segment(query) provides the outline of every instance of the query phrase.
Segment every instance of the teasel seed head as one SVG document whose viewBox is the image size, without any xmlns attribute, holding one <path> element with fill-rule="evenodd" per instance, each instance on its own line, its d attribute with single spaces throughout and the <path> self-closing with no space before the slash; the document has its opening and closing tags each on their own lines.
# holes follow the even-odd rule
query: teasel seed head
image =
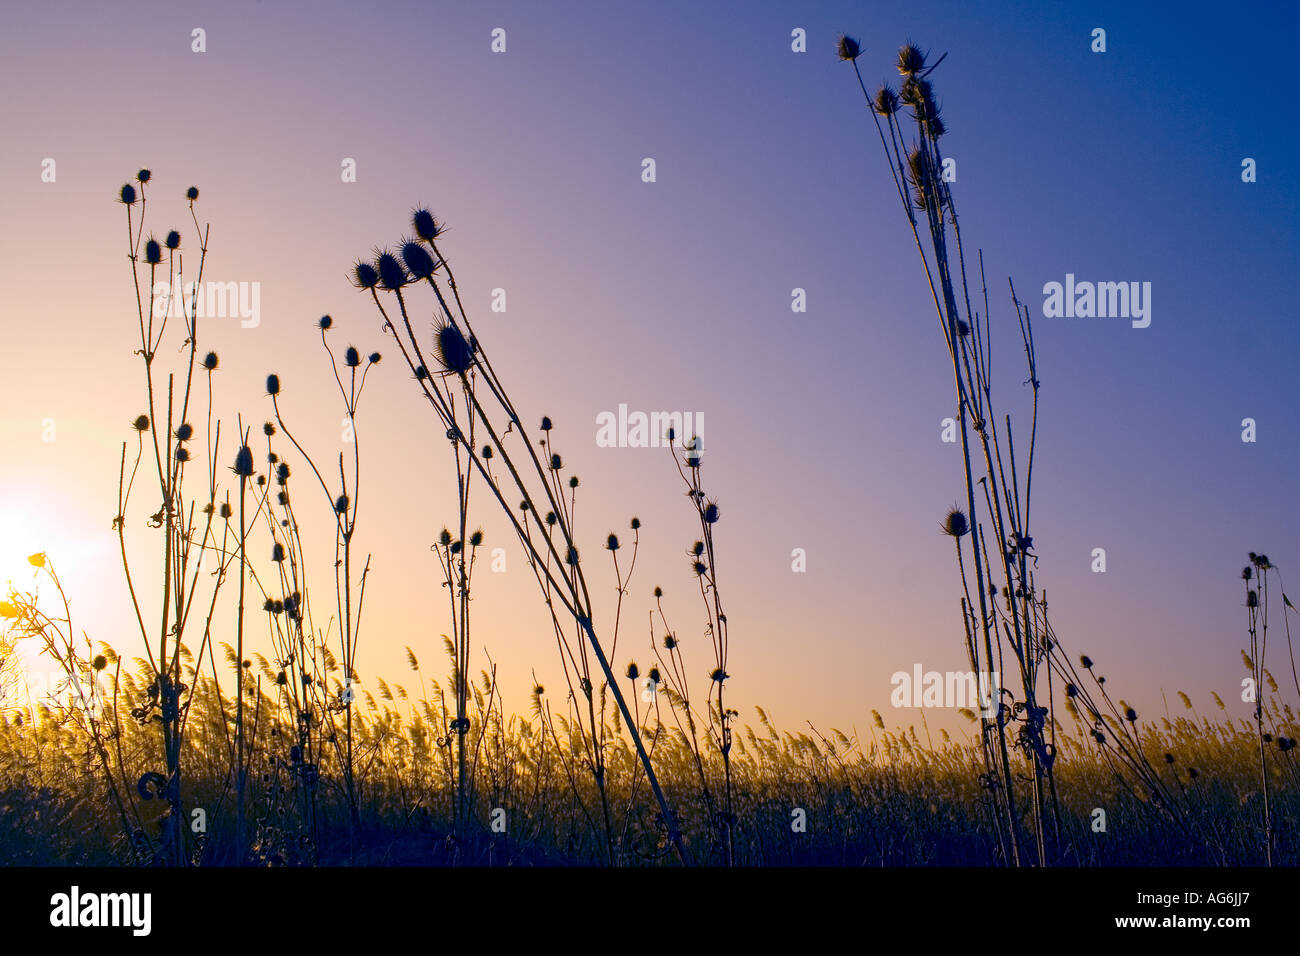
<svg viewBox="0 0 1300 956">
<path fill-rule="evenodd" d="M 1137 712 L 1131 707 L 1127 707 L 1125 711 L 1125 718 L 1131 723 L 1135 723 L 1137 719 Z"/>
<path fill-rule="evenodd" d="M 663 643 L 664 648 L 671 651 L 677 647 L 677 641 L 674 635 L 669 634 L 664 636 Z"/>
<path fill-rule="evenodd" d="M 555 525 L 557 521 L 557 517 L 554 511 L 549 511 L 546 516 L 546 523 L 549 525 Z"/>
<path fill-rule="evenodd" d="M 571 476 L 569 480 L 569 488 L 577 488 L 579 485 L 579 480 L 577 476 Z"/>
<path fill-rule="evenodd" d="M 168 250 L 174 251 L 178 249 L 181 243 L 181 234 L 176 230 L 170 230 L 165 239 L 165 245 Z"/>
<path fill-rule="evenodd" d="M 336 514 L 342 515 L 346 515 L 349 505 L 349 501 L 347 495 L 340 495 L 336 500 L 334 504 L 334 510 Z"/>
<path fill-rule="evenodd" d="M 476 548 L 482 545 L 484 538 L 484 534 L 481 529 L 477 529 L 470 535 L 470 546 Z"/>
<path fill-rule="evenodd" d="M 192 186 L 186 190 L 186 198 L 191 202 L 196 201 L 199 197 L 199 188 Z"/>
<path fill-rule="evenodd" d="M 143 414 L 136 417 L 131 426 L 138 432 L 143 432 L 148 430 L 150 423 L 149 417 Z"/>
<path fill-rule="evenodd" d="M 562 468 L 562 457 L 558 454 L 552 454 L 550 461 L 550 468 L 557 471 Z"/>
<path fill-rule="evenodd" d="M 380 278 L 378 270 L 372 264 L 362 261 L 357 261 L 353 267 L 351 281 L 359 290 L 372 290 L 378 285 Z"/>
<path fill-rule="evenodd" d="M 224 519 L 229 519 L 232 515 L 232 510 L 229 503 L 223 503 L 220 507 L 219 512 L 219 516 Z"/>
<path fill-rule="evenodd" d="M 280 381 L 277 374 L 271 374 L 267 376 L 266 385 L 266 389 L 269 396 L 277 396 L 281 390 Z"/>
<path fill-rule="evenodd" d="M 449 371 L 462 374 L 469 370 L 473 362 L 474 351 L 457 326 L 451 323 L 438 326 L 435 332 L 435 346 L 440 363 Z"/>
<path fill-rule="evenodd" d="M 841 34 L 837 40 L 836 52 L 839 59 L 843 61 L 854 61 L 861 55 L 862 51 L 860 44 L 857 40 L 845 34 Z"/>
<path fill-rule="evenodd" d="M 1247 607 L 1252 608 L 1258 607 L 1259 602 L 1258 597 L 1258 593 L 1253 589 L 1248 591 L 1247 598 Z"/>
<path fill-rule="evenodd" d="M 702 516 L 705 523 L 710 524 L 715 524 L 719 520 L 720 514 L 719 507 L 715 500 L 708 501 L 703 509 Z"/>
<path fill-rule="evenodd" d="M 663 591 L 661 587 L 657 586 L 653 590 L 653 595 L 657 600 L 663 596 Z"/>
<path fill-rule="evenodd" d="M 253 474 L 254 464 L 252 451 L 247 445 L 243 445 L 237 453 L 233 470 L 236 475 L 245 478 L 251 477 Z"/>
<path fill-rule="evenodd" d="M 285 553 L 283 545 L 277 541 L 273 546 L 271 560 L 277 563 L 283 562 L 285 559 Z"/>
<path fill-rule="evenodd" d="M 157 265 L 161 263 L 161 247 L 157 240 L 152 236 L 145 242 L 145 260 L 147 264 L 153 265 Z"/>
<path fill-rule="evenodd" d="M 349 346 L 345 353 L 345 365 L 350 368 L 357 368 L 360 364 L 360 353 L 355 347 Z"/>
<path fill-rule="evenodd" d="M 264 435 L 269 437 L 276 435 L 276 428 L 273 422 L 268 421 L 263 424 L 263 431 Z"/>
<path fill-rule="evenodd" d="M 635 661 L 628 664 L 626 675 L 630 680 L 636 680 L 639 675 L 639 668 Z"/>
<path fill-rule="evenodd" d="M 122 186 L 119 192 L 119 201 L 129 206 L 134 204 L 137 200 L 137 195 L 134 186 L 129 183 Z"/>
<path fill-rule="evenodd" d="M 493 448 L 489 445 L 484 445 L 480 454 L 483 459 L 488 460 L 492 459 L 494 456 Z"/>
<path fill-rule="evenodd" d="M 896 113 L 900 106 L 898 95 L 893 88 L 886 84 L 881 86 L 877 92 L 873 105 L 876 112 L 883 116 L 890 116 Z"/>
<path fill-rule="evenodd" d="M 323 315 L 318 321 L 318 328 L 323 331 L 331 328 L 333 324 L 333 318 L 329 315 Z"/>
<path fill-rule="evenodd" d="M 1093 666 L 1093 662 L 1091 658 L 1086 655 L 1082 655 L 1080 658 L 1080 662 L 1082 666 L 1086 669 L 1091 669 Z"/>
<path fill-rule="evenodd" d="M 657 684 L 661 682 L 661 675 L 659 670 L 656 666 L 652 666 L 647 675 L 648 679 L 654 684 Z"/>
<path fill-rule="evenodd" d="M 449 546 L 452 540 L 451 532 L 445 527 L 439 534 L 439 543 L 444 547 Z"/>
<path fill-rule="evenodd" d="M 630 525 L 631 529 L 635 531 L 639 529 L 641 525 L 640 519 L 634 516 L 631 520 Z"/>
<path fill-rule="evenodd" d="M 370 364 L 378 364 L 382 359 L 381 353 L 375 352 L 371 352 L 367 359 Z"/>
<path fill-rule="evenodd" d="M 427 208 L 421 207 L 413 211 L 412 218 L 412 226 L 419 239 L 430 242 L 440 237 L 444 228 Z"/>
<path fill-rule="evenodd" d="M 423 244 L 412 238 L 405 238 L 400 245 L 400 253 L 407 270 L 417 280 L 429 279 L 437 269 L 437 263 Z"/>
<path fill-rule="evenodd" d="M 218 367 L 219 359 L 215 352 L 208 352 L 203 359 L 203 367 L 209 372 L 214 370 Z"/>
<path fill-rule="evenodd" d="M 150 169 L 140 169 L 137 174 L 136 179 L 142 184 L 149 182 L 152 175 Z"/>
<path fill-rule="evenodd" d="M 898 56 L 897 67 L 900 75 L 913 78 L 925 68 L 925 55 L 913 44 L 909 42 L 900 47 Z"/>
<path fill-rule="evenodd" d="M 964 512 L 958 507 L 954 505 L 947 514 L 941 527 L 944 534 L 956 538 L 960 538 L 966 535 L 970 529 L 969 522 Z"/>
<path fill-rule="evenodd" d="M 406 271 L 393 253 L 389 250 L 382 250 L 378 254 L 374 264 L 374 270 L 378 275 L 379 281 L 383 288 L 389 291 L 397 291 L 407 284 L 408 278 Z"/>
<path fill-rule="evenodd" d="M 189 461 L 190 453 L 184 446 L 178 444 L 175 449 L 174 456 L 175 460 L 183 463 Z"/>
<path fill-rule="evenodd" d="M 553 425 L 551 420 L 548 416 L 543 416 L 541 423 L 541 430 L 546 431 L 552 430 Z"/>
</svg>

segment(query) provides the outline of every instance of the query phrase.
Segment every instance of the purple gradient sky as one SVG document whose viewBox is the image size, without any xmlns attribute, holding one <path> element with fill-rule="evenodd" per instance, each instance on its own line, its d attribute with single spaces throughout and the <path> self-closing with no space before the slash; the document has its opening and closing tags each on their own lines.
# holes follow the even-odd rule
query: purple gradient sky
<svg viewBox="0 0 1300 956">
<path fill-rule="evenodd" d="M 411 206 L 423 201 L 451 225 L 444 248 L 495 363 L 527 417 L 552 416 L 559 448 L 583 481 L 577 528 L 589 551 L 636 513 L 646 526 L 616 664 L 647 663 L 649 589 L 661 584 L 689 662 L 702 679 L 710 665 L 687 558 L 693 519 L 665 451 L 595 447 L 595 415 L 619 407 L 702 411 L 708 448 L 706 487 L 723 505 L 718 568 L 733 636 L 729 690 L 747 723 L 759 703 L 785 728 L 868 727 L 873 706 L 891 723 L 920 723 L 919 712 L 888 710 L 893 671 L 964 669 L 951 542 L 937 532 L 944 509 L 963 494 L 958 447 L 939 443 L 939 420 L 953 413 L 952 381 L 919 264 L 851 69 L 831 52 L 841 29 L 861 38 L 866 82 L 890 78 L 894 50 L 906 37 L 949 57 L 933 76 L 945 113 L 965 236 L 988 264 L 1003 406 L 1027 422 L 1018 338 L 1004 292 L 1007 274 L 1038 314 L 1043 283 L 1064 278 L 1152 282 L 1153 323 L 1140 331 L 1117 319 L 1036 319 L 1042 396 L 1033 531 L 1058 632 L 1072 653 L 1089 652 L 1118 693 L 1150 712 L 1180 688 L 1204 705 L 1212 688 L 1232 700 L 1245 638 L 1239 571 L 1248 550 L 1267 552 L 1287 580 L 1297 563 L 1297 203 L 1294 74 L 1260 39 L 1294 32 L 1298 16 L 1181 3 L 1173 16 L 1106 3 L 1069 11 L 1034 3 L 911 3 L 883 12 L 861 4 L 378 4 L 48 4 L 4 13 L 0 252 L 6 368 L 0 390 L 1 578 L 34 549 L 51 554 L 91 635 L 129 649 L 129 616 L 111 530 L 120 446 L 143 402 L 119 185 L 143 165 L 155 171 L 149 221 L 159 230 L 186 224 L 185 186 L 200 186 L 199 218 L 212 224 L 209 278 L 261 282 L 261 326 L 213 319 L 204 344 L 222 354 L 220 410 L 256 425 L 270 415 L 264 375 L 282 375 L 286 416 L 327 460 L 337 447 L 339 418 L 313 322 L 334 315 L 334 344 L 387 353 L 359 413 L 368 499 L 357 544 L 376 554 L 358 670 L 415 687 L 401 649 L 409 643 L 433 671 L 446 625 L 428 544 L 455 512 L 447 451 L 373 312 L 344 276 L 353 259 L 406 232 Z M 531 674 L 559 689 L 555 643 L 518 547 L 484 499 L 478 512 L 490 544 L 508 547 L 508 573 L 476 575 L 476 666 L 485 643 L 499 665 L 508 707 L 523 711 Z M 1089 573 L 1091 548 L 1107 548 L 1109 573 Z M 1108 53 L 1089 52 L 1094 26 L 1108 29 Z M 488 311 L 492 288 L 507 289 L 508 313 Z M 807 29 L 809 53 L 790 52 L 792 28 Z M 790 312 L 791 288 L 807 289 L 808 313 Z M 490 53 L 489 32 L 507 29 L 508 53 Z M 808 549 L 808 573 L 790 572 L 793 547 Z M 1258 160 L 1259 182 L 1239 181 L 1244 156 Z M 207 29 L 207 53 L 190 52 L 190 29 Z M 1240 442 L 1242 418 L 1257 419 L 1259 442 Z M 58 183 L 40 182 L 42 158 L 57 159 Z M 340 182 L 342 158 L 357 159 L 358 183 Z M 658 183 L 639 180 L 645 156 L 657 159 Z M 950 712 L 933 712 L 930 726 L 966 726 Z M 56 420 L 57 441 L 41 442 L 44 419 Z"/>
</svg>

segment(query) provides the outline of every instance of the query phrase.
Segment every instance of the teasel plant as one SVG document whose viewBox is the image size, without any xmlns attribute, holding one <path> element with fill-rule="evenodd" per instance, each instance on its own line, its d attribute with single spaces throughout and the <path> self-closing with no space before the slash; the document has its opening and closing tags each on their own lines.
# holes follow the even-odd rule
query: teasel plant
<svg viewBox="0 0 1300 956">
<path fill-rule="evenodd" d="M 377 351 L 366 354 L 351 344 L 337 355 L 328 338 L 334 320 L 327 314 L 316 323 L 344 411 L 344 438 L 352 454 L 340 451 L 337 458 L 337 485 L 331 482 L 286 424 L 279 405 L 283 387 L 278 374 L 268 375 L 266 390 L 272 404 L 274 421 L 263 426 L 268 438 L 278 431 L 286 437 L 313 474 L 333 521 L 335 534 L 333 562 L 340 665 L 344 679 L 329 694 L 324 687 L 331 660 L 325 657 L 329 641 L 317 642 L 303 633 L 303 608 L 308 606 L 306 581 L 307 565 L 289 491 L 290 465 L 268 450 L 268 463 L 273 467 L 280 490 L 275 499 L 285 515 L 277 521 L 273 510 L 267 514 L 272 537 L 272 562 L 280 567 L 278 588 L 285 597 L 271 600 L 272 615 L 288 604 L 290 635 L 280 648 L 282 667 L 298 666 L 298 680 L 305 694 L 293 701 L 300 741 L 290 749 L 290 766 L 302 782 L 305 793 L 313 796 L 319 779 L 319 763 L 311 759 L 311 744 L 321 733 L 332 746 L 342 772 L 349 817 L 349 849 L 351 861 L 356 866 L 361 825 L 354 733 L 354 707 L 360 680 L 355 667 L 371 556 L 355 571 L 362 558 L 354 550 L 361 494 L 361 454 L 356 422 L 357 410 L 370 372 L 383 358 Z M 313 725 L 321 727 L 316 738 L 311 734 Z M 334 722 L 341 715 L 341 736 Z M 308 635 L 314 630 L 308 615 Z"/>
<path fill-rule="evenodd" d="M 1026 362 L 1031 404 L 1027 446 L 1018 458 L 1010 414 L 998 414 L 993 398 L 991 322 L 982 251 L 978 257 L 980 289 L 974 293 L 951 184 L 944 177 L 943 139 L 947 132 L 929 75 L 947 55 L 930 64 L 927 54 L 909 41 L 897 53 L 898 90 L 884 83 L 873 96 L 864 83 L 858 61 L 863 51 L 856 39 L 840 37 L 838 58 L 853 65 L 923 268 L 953 374 L 965 489 L 960 526 L 943 529 L 956 539 L 963 590 L 961 608 L 968 656 L 975 674 L 994 671 L 1002 676 L 993 716 L 982 723 L 990 813 L 1005 863 L 1045 865 L 1060 854 L 1061 824 L 1053 764 L 1056 759 L 1053 666 L 1068 664 L 1060 644 L 1047 625 L 1046 591 L 1040 593 L 1034 578 L 1037 561 L 1031 529 L 1031 505 L 1041 385 L 1030 312 L 1007 281 Z M 1012 751 L 1021 752 L 1033 771 L 1024 794 L 1012 762 Z M 1019 678 L 1019 694 L 1006 686 L 1007 662 Z M 1028 819 L 1029 836 L 1021 829 L 1024 816 Z"/>
<path fill-rule="evenodd" d="M 1242 576 L 1246 589 L 1245 601 L 1249 649 L 1243 655 L 1243 660 L 1251 674 L 1254 691 L 1254 704 L 1252 715 L 1257 734 L 1260 770 L 1265 858 L 1268 866 L 1274 866 L 1275 835 L 1274 821 L 1270 800 L 1270 788 L 1266 744 L 1272 741 L 1274 735 L 1265 731 L 1265 678 L 1271 679 L 1265 669 L 1269 616 L 1269 579 L 1274 567 L 1266 555 L 1252 552 L 1248 555 L 1250 563 L 1243 568 Z"/>
<path fill-rule="evenodd" d="M 164 772 L 152 771 L 141 777 L 136 788 L 143 799 L 164 798 L 168 809 L 153 860 L 182 866 L 192 859 L 183 812 L 182 759 L 185 725 L 205 652 L 217 678 L 211 650 L 212 620 L 228 571 L 236 561 L 244 565 L 243 541 L 230 528 L 231 509 L 228 501 L 218 507 L 221 425 L 213 422 L 213 376 L 220 364 L 216 352 L 202 352 L 197 300 L 206 264 L 210 227 L 200 226 L 195 209 L 200 190 L 191 186 L 185 193 L 198 247 L 198 268 L 194 281 L 180 292 L 182 367 L 164 374 L 158 359 L 172 349 L 164 343 L 175 306 L 171 291 L 185 273 L 181 231 L 171 229 L 162 240 L 145 234 L 147 199 L 153 173 L 143 168 L 117 194 L 127 213 L 128 251 L 136 302 L 147 410 L 133 421 L 138 447 L 128 475 L 127 443 L 122 448 L 117 513 L 113 520 L 128 591 L 153 677 L 146 699 L 131 711 L 142 724 L 158 723 L 161 738 Z M 130 497 L 138 482 L 158 493 L 159 507 L 148 520 L 149 527 L 162 531 L 162 575 L 158 605 L 151 610 L 144 605 L 143 584 L 132 571 L 127 544 Z M 185 632 L 201 625 L 202 638 L 189 685 L 182 678 Z M 207 462 L 196 462 L 200 438 L 190 416 L 202 413 L 207 417 L 202 449 Z M 201 501 L 186 498 L 194 469 L 202 469 Z M 168 293 L 159 300 L 155 291 L 164 276 Z M 212 578 L 205 592 L 198 586 L 205 577 Z M 147 623 L 146 614 L 158 615 L 154 623 Z M 206 409 L 201 405 L 206 384 Z M 209 558 L 216 568 L 204 568 Z M 245 476 L 239 475 L 242 495 Z"/>
<path fill-rule="evenodd" d="M 710 638 L 713 658 L 706 698 L 706 713 L 699 715 L 708 741 L 721 759 L 723 778 L 717 797 L 708 782 L 696 718 L 691 702 L 689 674 L 677 635 L 669 625 L 662 605 L 663 589 L 655 587 L 655 608 L 651 613 L 651 644 L 660 667 L 655 672 L 660 675 L 678 729 L 689 743 L 693 755 L 702 801 L 717 833 L 716 846 L 728 866 L 735 865 L 734 835 L 735 817 L 731 756 L 733 740 L 732 723 L 738 712 L 725 704 L 725 681 L 731 676 L 728 672 L 729 631 L 718 585 L 714 530 L 722 515 L 718 502 L 703 491 L 700 478 L 703 460 L 703 442 L 698 435 L 684 440 L 670 427 L 665 440 L 675 467 L 686 488 L 687 497 L 698 521 L 700 535 L 686 552 L 691 571 L 696 580 L 705 613 L 704 633 Z M 653 640 L 655 612 L 666 635 L 659 644 Z M 684 716 L 686 729 L 680 725 Z"/>
<path fill-rule="evenodd" d="M 634 719 L 612 670 L 610 656 L 596 632 L 590 588 L 575 539 L 573 506 L 576 475 L 564 480 L 562 457 L 548 445 L 551 420 L 542 419 L 542 440 L 533 440 L 464 308 L 453 271 L 439 249 L 446 229 L 427 208 L 418 208 L 411 216 L 412 235 L 402 241 L 397 252 L 379 249 L 373 259 L 357 262 L 352 271 L 353 284 L 370 296 L 422 396 L 461 455 L 499 505 L 522 544 L 551 614 L 573 628 L 581 652 L 564 651 L 568 626 L 559 630 L 562 657 L 578 681 L 575 709 L 586 710 L 593 773 L 601 773 L 595 713 L 597 691 L 593 674 L 612 695 L 659 807 L 659 819 L 667 840 L 682 863 L 687 863 L 679 826 L 662 790 Z M 426 286 L 433 303 L 417 310 L 416 290 Z M 416 327 L 432 312 L 432 339 Z M 614 859 L 611 822 L 605 828 L 609 858 Z M 589 650 L 600 671 L 580 664 Z M 596 779 L 606 805 L 604 780 Z M 493 451 L 490 459 L 475 443 Z"/>
</svg>

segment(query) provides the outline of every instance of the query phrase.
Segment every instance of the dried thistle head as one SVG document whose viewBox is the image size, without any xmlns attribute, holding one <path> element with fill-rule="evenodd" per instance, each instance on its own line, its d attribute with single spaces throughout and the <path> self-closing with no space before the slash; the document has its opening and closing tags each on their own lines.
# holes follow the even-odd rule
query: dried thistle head
<svg viewBox="0 0 1300 956">
<path fill-rule="evenodd" d="M 895 114 L 901 106 L 897 93 L 889 85 L 885 84 L 877 91 L 874 101 L 874 108 L 877 113 L 884 116 L 889 116 Z"/>
<path fill-rule="evenodd" d="M 447 371 L 464 374 L 473 364 L 473 349 L 455 324 L 447 323 L 435 328 L 435 350 L 440 362 Z"/>
<path fill-rule="evenodd" d="M 900 48 L 897 61 L 897 68 L 900 75 L 911 78 L 923 71 L 925 67 L 926 55 L 914 44 L 909 41 Z"/>
</svg>

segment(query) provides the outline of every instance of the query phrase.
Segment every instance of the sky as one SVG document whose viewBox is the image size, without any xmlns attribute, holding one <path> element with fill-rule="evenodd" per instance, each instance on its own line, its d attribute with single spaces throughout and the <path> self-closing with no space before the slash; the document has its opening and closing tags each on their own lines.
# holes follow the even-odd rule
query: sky
<svg viewBox="0 0 1300 956">
<path fill-rule="evenodd" d="M 704 415 L 705 487 L 721 504 L 716 569 L 731 631 L 729 698 L 749 724 L 761 705 L 783 729 L 867 729 L 875 707 L 890 725 L 920 725 L 922 711 L 888 706 L 895 671 L 965 669 L 952 542 L 938 532 L 945 509 L 965 494 L 958 447 L 940 441 L 940 420 L 955 413 L 952 380 L 923 273 L 852 69 L 833 55 L 840 31 L 860 39 L 865 82 L 896 81 L 894 51 L 907 38 L 945 60 L 931 76 L 944 112 L 965 241 L 983 250 L 993 309 L 997 394 L 1023 435 L 1030 406 L 1007 277 L 1033 310 L 1041 387 L 1034 498 L 1034 542 L 1057 633 L 1071 653 L 1092 655 L 1116 692 L 1154 716 L 1181 689 L 1205 706 L 1213 689 L 1232 702 L 1246 639 L 1240 567 L 1254 550 L 1299 581 L 1296 267 L 1300 224 L 1294 72 L 1264 38 L 1291 35 L 1299 17 L 1272 5 L 1227 13 L 1213 4 L 865 3 L 139 3 L 51 3 L 5 9 L 0 44 L 0 258 L 5 369 L 0 388 L 0 578 L 31 585 L 27 553 L 46 552 L 66 583 L 78 628 L 130 655 L 139 652 L 113 530 L 120 451 L 145 403 L 120 184 L 151 168 L 150 226 L 196 244 L 183 190 L 199 186 L 198 219 L 211 227 L 207 277 L 260 285 L 257 326 L 219 317 L 204 326 L 204 344 L 220 353 L 217 414 L 256 426 L 271 415 L 265 375 L 283 379 L 282 411 L 304 445 L 328 462 L 340 449 L 340 411 L 314 322 L 330 313 L 332 344 L 384 352 L 357 414 L 366 499 L 356 547 L 372 555 L 358 672 L 415 688 L 404 647 L 441 673 L 442 596 L 429 544 L 456 513 L 449 450 L 367 300 L 347 282 L 351 263 L 408 232 L 410 209 L 424 202 L 450 227 L 443 244 L 473 321 L 524 418 L 552 417 L 557 448 L 582 480 L 576 530 L 590 553 L 637 515 L 642 541 L 614 662 L 650 664 L 650 589 L 657 585 L 697 680 L 712 668 L 687 550 L 697 535 L 681 481 L 663 449 L 598 447 L 596 421 L 601 412 L 679 410 Z M 477 572 L 474 669 L 496 660 L 507 707 L 524 713 L 533 680 L 559 687 L 559 659 L 536 585 L 503 519 L 482 499 L 471 518 L 506 555 L 505 572 Z M 1151 282 L 1151 324 L 1042 316 L 1044 284 L 1081 280 Z M 134 559 L 147 569 L 151 542 L 143 498 L 128 530 Z M 614 613 L 613 569 L 593 562 L 599 625 Z M 324 576 L 334 558 L 324 511 L 308 524 Z M 969 729 L 950 709 L 924 713 L 929 728 Z M 1092 572 L 1093 548 L 1106 549 L 1107 572 Z M 1094 28 L 1106 30 L 1106 52 L 1092 52 Z M 1242 182 L 1243 159 L 1255 159 L 1256 182 Z M 506 290 L 506 312 L 491 311 L 495 289 Z M 1283 687 L 1284 657 L 1268 660 Z"/>
</svg>

